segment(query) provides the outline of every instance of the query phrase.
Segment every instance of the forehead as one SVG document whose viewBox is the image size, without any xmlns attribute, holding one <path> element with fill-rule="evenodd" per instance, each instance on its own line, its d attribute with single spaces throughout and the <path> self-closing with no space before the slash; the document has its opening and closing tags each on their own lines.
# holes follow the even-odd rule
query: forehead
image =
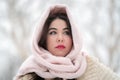
<svg viewBox="0 0 120 80">
<path fill-rule="evenodd" d="M 52 21 L 49 27 L 50 28 L 66 28 L 67 26 L 66 22 L 64 20 L 60 19 L 56 19 Z"/>
</svg>

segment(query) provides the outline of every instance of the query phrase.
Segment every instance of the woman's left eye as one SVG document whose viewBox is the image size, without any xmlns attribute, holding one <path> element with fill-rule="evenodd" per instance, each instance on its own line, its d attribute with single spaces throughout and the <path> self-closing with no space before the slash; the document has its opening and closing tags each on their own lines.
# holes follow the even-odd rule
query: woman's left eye
<svg viewBox="0 0 120 80">
<path fill-rule="evenodd" d="M 69 31 L 65 31 L 64 34 L 66 35 L 70 35 L 70 32 Z"/>
<path fill-rule="evenodd" d="M 52 31 L 48 33 L 50 34 L 48 35 L 54 35 L 58 33 L 56 31 Z"/>
</svg>

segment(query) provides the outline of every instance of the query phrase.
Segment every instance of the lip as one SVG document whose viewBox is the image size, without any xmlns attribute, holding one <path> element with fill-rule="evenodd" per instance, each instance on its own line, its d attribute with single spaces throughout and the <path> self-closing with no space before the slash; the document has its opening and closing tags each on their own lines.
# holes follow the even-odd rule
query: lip
<svg viewBox="0 0 120 80">
<path fill-rule="evenodd" d="M 64 49 L 66 47 L 63 45 L 59 45 L 55 47 L 59 49 Z"/>
</svg>

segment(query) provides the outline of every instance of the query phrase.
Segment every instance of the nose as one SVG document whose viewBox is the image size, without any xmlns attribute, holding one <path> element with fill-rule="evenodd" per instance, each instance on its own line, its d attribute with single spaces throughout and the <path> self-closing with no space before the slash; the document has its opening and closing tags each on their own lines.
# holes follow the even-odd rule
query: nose
<svg viewBox="0 0 120 80">
<path fill-rule="evenodd" d="M 60 33 L 57 37 L 57 42 L 63 42 L 64 40 L 62 33 L 61 35 Z"/>
</svg>

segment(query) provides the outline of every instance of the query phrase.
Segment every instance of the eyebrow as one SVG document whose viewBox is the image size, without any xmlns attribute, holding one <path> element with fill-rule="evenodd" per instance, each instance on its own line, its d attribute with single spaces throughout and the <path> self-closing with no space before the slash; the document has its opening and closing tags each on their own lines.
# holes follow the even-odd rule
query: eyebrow
<svg viewBox="0 0 120 80">
<path fill-rule="evenodd" d="M 67 27 L 62 30 L 69 30 L 71 29 Z"/>
<path fill-rule="evenodd" d="M 49 28 L 48 31 L 53 30 L 57 30 L 57 28 Z M 62 30 L 69 30 L 71 29 L 67 27 Z"/>
<path fill-rule="evenodd" d="M 48 31 L 53 30 L 58 30 L 55 28 L 49 28 Z"/>
</svg>

